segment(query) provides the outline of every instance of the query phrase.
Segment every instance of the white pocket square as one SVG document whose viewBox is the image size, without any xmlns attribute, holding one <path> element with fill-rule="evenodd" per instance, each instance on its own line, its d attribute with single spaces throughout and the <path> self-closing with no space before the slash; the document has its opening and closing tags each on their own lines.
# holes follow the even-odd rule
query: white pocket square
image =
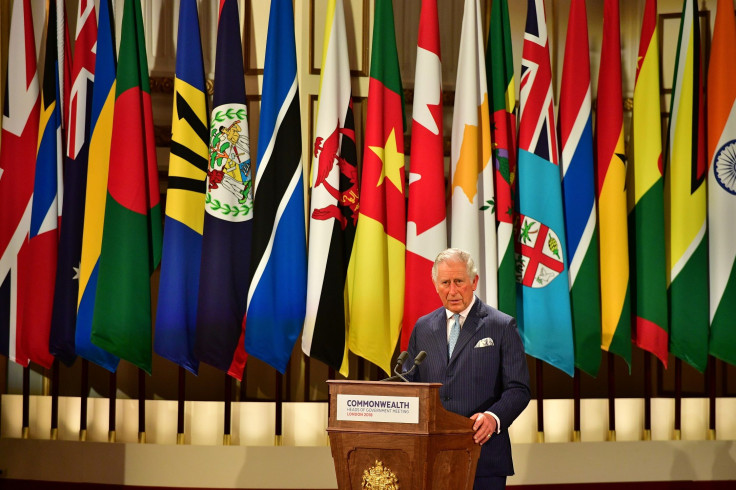
<svg viewBox="0 0 736 490">
<path fill-rule="evenodd" d="M 490 346 L 494 346 L 493 338 L 487 337 L 480 340 L 475 344 L 474 348 L 481 348 Z"/>
</svg>

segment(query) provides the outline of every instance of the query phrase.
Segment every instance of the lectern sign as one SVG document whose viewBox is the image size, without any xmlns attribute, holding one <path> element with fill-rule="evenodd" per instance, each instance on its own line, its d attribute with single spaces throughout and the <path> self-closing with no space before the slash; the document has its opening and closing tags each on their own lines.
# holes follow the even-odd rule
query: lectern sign
<svg viewBox="0 0 736 490">
<path fill-rule="evenodd" d="M 337 399 L 336 414 L 337 420 L 402 423 L 415 424 L 419 421 L 419 397 L 338 394 Z"/>
</svg>

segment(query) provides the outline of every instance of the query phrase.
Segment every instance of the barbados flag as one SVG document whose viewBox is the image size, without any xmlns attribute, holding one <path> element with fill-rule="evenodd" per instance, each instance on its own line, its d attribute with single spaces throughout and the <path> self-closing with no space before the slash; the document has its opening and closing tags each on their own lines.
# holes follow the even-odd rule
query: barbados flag
<svg viewBox="0 0 736 490">
<path fill-rule="evenodd" d="M 204 216 L 204 198 L 206 171 L 209 153 L 208 148 L 207 107 L 204 70 L 196 0 L 181 0 L 179 12 L 176 77 L 174 83 L 174 95 L 171 145 L 165 222 L 154 347 L 155 352 L 197 375 L 199 362 L 194 355 L 194 347 Z"/>
<path fill-rule="evenodd" d="M 549 48 L 543 0 L 528 0 L 527 19 L 523 50 L 520 89 L 519 164 L 519 226 L 517 244 L 517 279 L 521 288 L 521 308 L 518 316 L 519 326 L 527 353 L 547 362 L 572 376 L 574 372 L 574 358 L 565 233 L 562 202 L 561 175 L 558 160 L 558 147 L 555 123 Z"/>
<path fill-rule="evenodd" d="M 246 319 L 245 352 L 266 362 L 282 373 L 286 370 L 294 345 L 303 325 L 306 305 L 306 239 L 300 115 L 292 0 L 273 0 L 271 4 L 265 60 L 259 131 L 257 170 L 255 182 L 252 261 L 251 265 L 252 281 L 250 286 Z"/>
<path fill-rule="evenodd" d="M 110 0 L 101 0 L 100 5 L 96 48 L 95 71 L 95 82 L 92 94 L 92 107 L 90 121 L 89 150 L 80 269 L 79 290 L 75 339 L 75 347 L 78 355 L 113 372 L 117 369 L 119 358 L 93 344 L 90 339 L 97 286 L 107 190 L 113 115 L 115 100 L 116 69 L 113 21 L 111 14 L 112 5 Z"/>
</svg>

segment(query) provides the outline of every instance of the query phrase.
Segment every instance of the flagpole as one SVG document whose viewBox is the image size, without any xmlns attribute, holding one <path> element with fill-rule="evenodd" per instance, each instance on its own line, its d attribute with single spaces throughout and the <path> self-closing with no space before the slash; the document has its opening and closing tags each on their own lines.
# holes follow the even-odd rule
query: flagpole
<svg viewBox="0 0 736 490">
<path fill-rule="evenodd" d="M 275 446 L 283 446 L 282 422 L 283 398 L 282 394 L 283 382 L 283 376 L 280 372 L 276 371 L 276 384 L 275 407 Z"/>
<path fill-rule="evenodd" d="M 178 368 L 178 393 L 177 416 L 177 439 L 176 441 L 177 445 L 183 445 L 185 442 L 184 411 L 185 401 L 185 387 L 186 371 L 181 365 Z"/>
<path fill-rule="evenodd" d="M 682 362 L 679 358 L 675 358 L 675 410 L 674 429 L 673 440 L 681 440 L 681 407 L 682 385 Z"/>
<path fill-rule="evenodd" d="M 80 420 L 79 441 L 87 441 L 87 419 L 89 379 L 89 361 L 86 359 L 82 359 L 82 366 L 80 396 Z"/>
<path fill-rule="evenodd" d="M 615 375 L 614 368 L 615 360 L 613 352 L 608 352 L 607 355 L 608 379 L 608 408 L 609 422 L 608 441 L 616 441 L 615 424 Z"/>
<path fill-rule="evenodd" d="M 310 391 L 311 369 L 311 358 L 302 353 L 304 360 L 304 389 L 303 402 L 310 402 Z M 328 374 L 329 377 L 329 371 Z"/>
<path fill-rule="evenodd" d="M 223 445 L 227 446 L 231 445 L 231 409 L 232 387 L 232 380 L 229 374 L 225 373 L 224 398 L 224 426 Z"/>
<path fill-rule="evenodd" d="M 644 391 L 645 395 L 644 400 L 644 425 L 643 440 L 647 441 L 651 440 L 651 405 L 652 385 L 651 378 L 652 374 L 651 365 L 652 354 L 648 351 L 644 351 Z"/>
<path fill-rule="evenodd" d="M 55 358 L 52 365 L 51 380 L 51 419 L 50 440 L 58 440 L 58 407 L 59 385 L 59 361 Z"/>
<path fill-rule="evenodd" d="M 713 356 L 709 356 L 706 371 L 706 378 L 708 386 L 709 398 L 709 427 L 707 435 L 707 440 L 716 440 L 716 364 L 716 360 Z"/>
<path fill-rule="evenodd" d="M 580 421 L 580 370 L 576 367 L 573 379 L 574 403 L 574 409 L 573 438 L 573 442 L 581 442 Z"/>
<path fill-rule="evenodd" d="M 30 378 L 30 365 L 28 365 L 23 368 L 22 393 L 22 439 L 29 439 L 30 435 L 29 418 L 29 400 Z"/>
<path fill-rule="evenodd" d="M 116 372 L 110 372 L 109 379 L 109 419 L 108 424 L 109 428 L 108 433 L 108 442 L 116 442 L 116 402 L 117 380 Z"/>
<path fill-rule="evenodd" d="M 146 413 L 146 374 L 144 370 L 138 367 L 138 383 L 139 387 L 138 398 L 138 442 L 142 444 L 146 444 L 146 433 L 145 429 Z"/>
<path fill-rule="evenodd" d="M 537 443 L 544 443 L 544 429 L 543 406 L 543 362 L 535 358 L 537 394 L 537 434 Z"/>
</svg>

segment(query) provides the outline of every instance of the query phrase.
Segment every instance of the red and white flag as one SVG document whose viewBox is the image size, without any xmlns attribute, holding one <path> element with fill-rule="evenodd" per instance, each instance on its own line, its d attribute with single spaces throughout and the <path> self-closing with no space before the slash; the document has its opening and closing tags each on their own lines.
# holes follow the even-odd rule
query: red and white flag
<svg viewBox="0 0 736 490">
<path fill-rule="evenodd" d="M 401 351 L 406 350 L 411 332 L 418 318 L 442 305 L 435 291 L 431 278 L 431 269 L 436 255 L 447 246 L 442 114 L 442 89 L 439 26 L 436 0 L 423 0 L 420 17 L 417 50 L 411 144 L 407 218 L 405 295 L 403 324 L 401 339 Z"/>
</svg>

